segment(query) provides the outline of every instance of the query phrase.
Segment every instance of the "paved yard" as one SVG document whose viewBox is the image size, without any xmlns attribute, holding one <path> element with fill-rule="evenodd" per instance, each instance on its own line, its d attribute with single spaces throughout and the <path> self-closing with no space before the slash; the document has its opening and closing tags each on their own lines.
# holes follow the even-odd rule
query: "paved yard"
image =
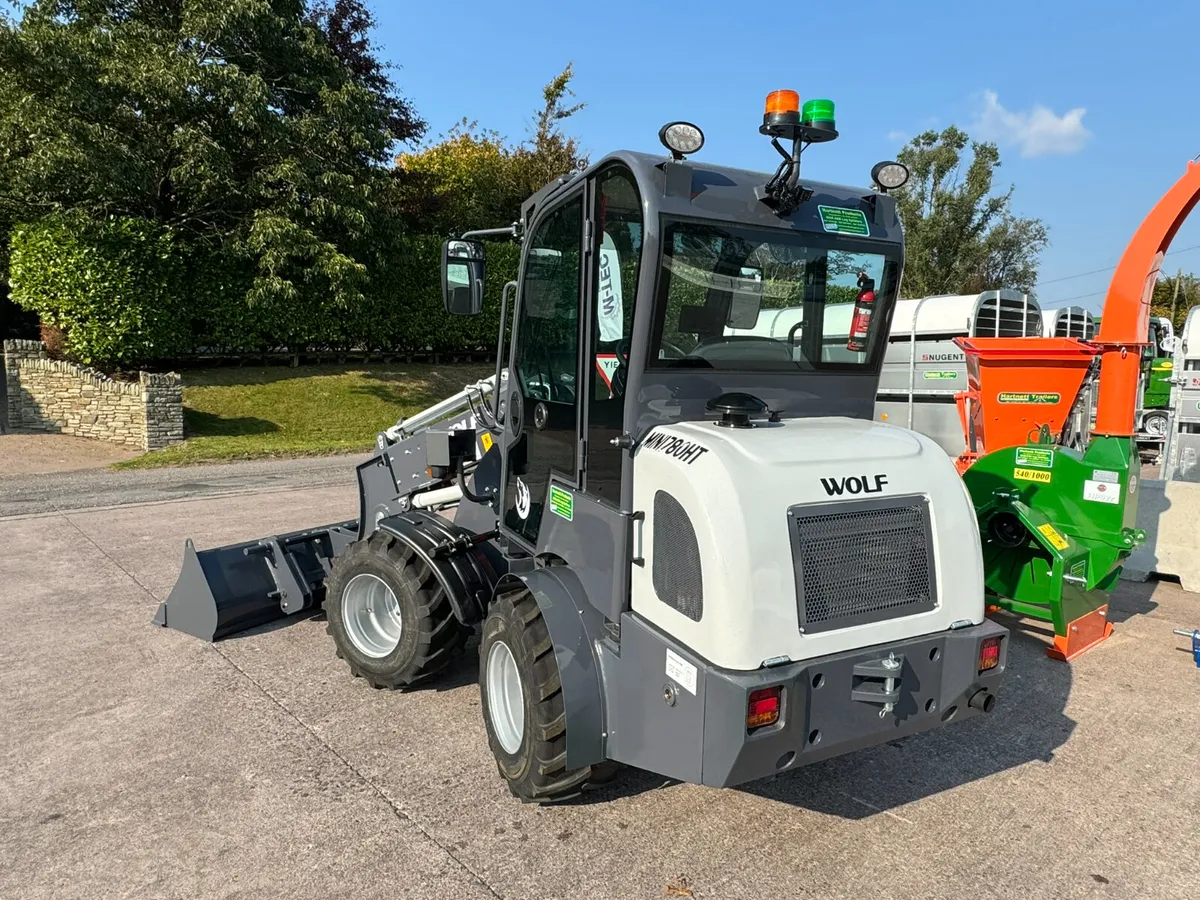
<svg viewBox="0 0 1200 900">
<path fill-rule="evenodd" d="M 340 481 L 306 489 L 223 495 L 111 508 L 115 494 L 79 489 L 110 509 L 75 509 L 46 493 L 0 524 L 0 896 L 8 900 L 118 897 L 227 898 L 656 898 L 682 876 L 697 898 L 1080 898 L 1194 898 L 1200 825 L 1200 677 L 1171 628 L 1200 623 L 1200 599 L 1169 584 L 1123 585 L 1115 602 L 1116 637 L 1070 666 L 1045 659 L 1043 636 L 1026 631 L 1013 639 L 1008 680 L 995 715 L 814 766 L 736 791 L 670 784 L 634 771 L 581 804 L 548 809 L 519 805 L 505 790 L 486 747 L 472 660 L 436 687 L 406 695 L 377 692 L 349 677 L 315 618 L 210 645 L 149 623 L 173 582 L 186 535 L 201 547 L 344 518 L 354 511 L 354 487 Z M 176 483 L 163 497 L 188 493 Z"/>
<path fill-rule="evenodd" d="M 101 468 L 138 456 L 140 451 L 105 442 L 66 435 L 23 432 L 0 432 L 0 477 L 65 472 Z"/>
</svg>

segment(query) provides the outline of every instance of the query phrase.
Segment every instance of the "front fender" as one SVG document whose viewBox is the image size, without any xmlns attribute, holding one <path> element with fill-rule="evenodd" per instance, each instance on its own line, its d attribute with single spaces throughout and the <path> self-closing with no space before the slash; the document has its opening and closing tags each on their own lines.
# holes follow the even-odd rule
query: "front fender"
<svg viewBox="0 0 1200 900">
<path fill-rule="evenodd" d="M 474 625 L 483 619 L 497 579 L 497 575 L 482 546 L 477 544 L 463 549 L 445 550 L 447 542 L 474 538 L 475 534 L 456 525 L 437 514 L 419 510 L 413 510 L 402 514 L 386 517 L 379 522 L 378 528 L 393 535 L 411 548 L 431 569 L 448 597 L 457 619 L 465 625 Z"/>
</svg>

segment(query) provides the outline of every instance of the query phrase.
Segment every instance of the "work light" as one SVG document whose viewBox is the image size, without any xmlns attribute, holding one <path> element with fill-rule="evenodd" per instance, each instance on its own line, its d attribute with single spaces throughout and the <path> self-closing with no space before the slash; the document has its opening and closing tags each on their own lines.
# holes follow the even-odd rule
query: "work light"
<svg viewBox="0 0 1200 900">
<path fill-rule="evenodd" d="M 704 145 L 704 136 L 699 126 L 686 122 L 672 122 L 665 125 L 660 129 L 659 136 L 660 141 L 672 154 L 675 159 L 679 160 L 690 154 L 697 152 Z"/>
<path fill-rule="evenodd" d="M 901 163 L 893 161 L 883 161 L 876 164 L 871 171 L 872 181 L 885 191 L 901 188 L 908 181 L 910 174 L 906 166 Z"/>
</svg>

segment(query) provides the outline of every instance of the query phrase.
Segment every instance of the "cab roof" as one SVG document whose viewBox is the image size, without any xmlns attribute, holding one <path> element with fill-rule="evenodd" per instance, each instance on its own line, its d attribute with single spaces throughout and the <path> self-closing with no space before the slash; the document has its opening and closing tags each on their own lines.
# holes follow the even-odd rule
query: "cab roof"
<svg viewBox="0 0 1200 900">
<path fill-rule="evenodd" d="M 780 228 L 836 235 L 823 225 L 819 206 L 860 210 L 864 213 L 871 233 L 858 238 L 902 244 L 903 234 L 893 197 L 868 189 L 816 181 L 805 177 L 803 167 L 799 182 L 813 194 L 789 216 L 778 216 L 759 197 L 757 191 L 767 183 L 771 173 L 714 165 L 702 159 L 689 158 L 679 163 L 663 156 L 633 151 L 619 151 L 606 156 L 578 175 L 561 179 L 546 186 L 522 206 L 522 222 L 529 223 L 537 210 L 578 180 L 614 163 L 624 164 L 636 178 L 648 217 L 668 216 L 686 218 L 705 218 L 754 227 Z M 808 165 L 814 168 L 818 160 L 814 158 Z"/>
</svg>

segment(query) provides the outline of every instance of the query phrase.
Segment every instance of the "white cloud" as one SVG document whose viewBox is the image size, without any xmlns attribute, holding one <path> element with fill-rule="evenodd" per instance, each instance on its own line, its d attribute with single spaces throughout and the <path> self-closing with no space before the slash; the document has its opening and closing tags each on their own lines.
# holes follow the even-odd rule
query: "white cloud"
<svg viewBox="0 0 1200 900">
<path fill-rule="evenodd" d="M 890 143 L 903 144 L 907 142 L 910 136 L 905 132 L 900 130 L 891 130 L 886 135 L 886 140 Z"/>
<path fill-rule="evenodd" d="M 1053 154 L 1066 155 L 1078 152 L 1091 137 L 1091 133 L 1083 124 L 1086 108 L 1074 108 L 1059 116 L 1047 107 L 1036 105 L 1028 111 L 1010 111 L 1000 104 L 996 92 L 984 91 L 983 104 L 974 128 L 982 139 L 1018 146 L 1022 157 L 1034 157 Z"/>
</svg>

